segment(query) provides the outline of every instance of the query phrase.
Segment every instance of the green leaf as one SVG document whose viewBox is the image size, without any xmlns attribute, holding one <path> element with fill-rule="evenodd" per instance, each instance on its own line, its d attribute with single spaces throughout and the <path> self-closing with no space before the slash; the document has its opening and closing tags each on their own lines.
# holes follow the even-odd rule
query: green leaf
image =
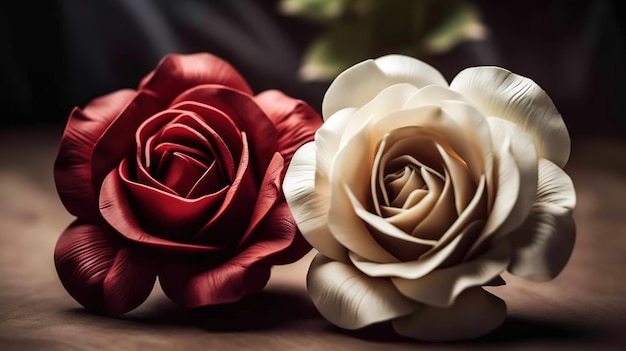
<svg viewBox="0 0 626 351">
<path fill-rule="evenodd" d="M 464 4 L 459 6 L 455 9 L 438 24 L 426 33 L 423 44 L 426 52 L 433 54 L 440 54 L 451 49 L 460 42 L 470 39 L 478 40 L 484 38 L 486 34 L 486 29 L 481 22 L 478 11 L 472 6 L 468 4 Z"/>
</svg>

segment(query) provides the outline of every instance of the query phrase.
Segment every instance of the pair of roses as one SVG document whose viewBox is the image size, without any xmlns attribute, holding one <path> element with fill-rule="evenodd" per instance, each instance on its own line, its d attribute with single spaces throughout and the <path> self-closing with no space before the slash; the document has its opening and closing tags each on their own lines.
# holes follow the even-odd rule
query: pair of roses
<svg viewBox="0 0 626 351">
<path fill-rule="evenodd" d="M 498 68 L 471 68 L 460 73 L 449 86 L 437 70 L 411 57 L 392 55 L 359 63 L 339 75 L 328 89 L 322 105 L 325 123 L 309 105 L 273 90 L 254 95 L 242 77 L 228 63 L 208 54 L 167 56 L 140 84 L 138 90 L 124 90 L 96 99 L 85 108 L 73 110 L 63 136 L 55 166 L 55 183 L 65 207 L 77 218 L 60 237 L 55 250 L 56 269 L 66 290 L 87 309 L 117 315 L 134 309 L 148 297 L 157 276 L 165 294 L 180 306 L 193 307 L 231 302 L 261 290 L 268 280 L 271 266 L 296 261 L 311 248 L 306 241 L 319 251 L 308 273 L 308 287 L 312 300 L 323 316 L 340 327 L 352 329 L 390 319 L 399 334 L 427 340 L 470 338 L 485 334 L 502 323 L 506 305 L 480 287 L 504 283 L 499 275 L 505 270 L 530 279 L 550 279 L 560 272 L 572 252 L 575 230 L 571 215 L 575 201 L 572 183 L 562 169 L 569 155 L 569 136 L 561 118 L 548 96 L 532 81 Z"/>
</svg>

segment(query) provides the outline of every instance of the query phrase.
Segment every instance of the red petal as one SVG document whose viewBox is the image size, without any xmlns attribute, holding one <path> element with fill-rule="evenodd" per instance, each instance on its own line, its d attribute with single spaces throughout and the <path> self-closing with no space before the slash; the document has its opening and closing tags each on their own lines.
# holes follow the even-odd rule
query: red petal
<svg viewBox="0 0 626 351">
<path fill-rule="evenodd" d="M 196 307 L 233 302 L 253 293 L 260 292 L 269 279 L 270 265 L 265 262 L 278 254 L 284 254 L 286 250 L 291 249 L 297 232 L 296 225 L 285 202 L 275 208 L 259 228 L 254 238 L 256 242 L 228 261 L 214 268 L 200 263 L 190 263 L 167 266 L 159 275 L 159 280 L 165 294 L 178 304 L 187 307 Z M 299 251 L 300 257 L 307 252 Z"/>
<path fill-rule="evenodd" d="M 285 95 L 281 92 L 276 90 L 268 90 L 256 96 L 255 100 L 275 125 L 278 135 L 278 150 L 285 160 L 285 164 L 288 165 L 294 153 L 301 145 L 314 139 L 315 132 L 319 129 L 323 122 L 321 117 L 307 104 L 301 100 L 297 100 Z"/>
<path fill-rule="evenodd" d="M 228 146 L 219 133 L 208 125 L 194 111 L 176 110 L 170 109 L 159 113 L 148 119 L 139 127 L 136 134 L 137 156 L 137 163 L 140 168 L 145 164 L 146 172 L 139 169 L 139 173 L 146 173 L 150 172 L 152 177 L 157 176 L 156 171 L 165 152 L 174 150 L 192 156 L 208 165 L 214 158 L 218 158 L 218 167 L 231 182 L 235 174 L 235 162 Z M 240 139 L 237 144 L 240 149 Z"/>
<path fill-rule="evenodd" d="M 249 144 L 252 151 L 251 159 L 253 163 L 258 179 L 262 178 L 273 155 L 277 150 L 277 137 L 276 130 L 273 124 L 266 115 L 259 107 L 252 97 L 239 91 L 215 85 L 203 85 L 189 90 L 177 97 L 173 104 L 186 101 L 194 101 L 211 106 L 221 111 L 229 117 L 242 132 L 246 132 L 249 138 Z"/>
<path fill-rule="evenodd" d="M 128 239 L 137 243 L 179 252 L 212 252 L 222 250 L 219 247 L 196 245 L 172 241 L 160 238 L 147 233 L 139 223 L 137 216 L 138 210 L 130 204 L 126 194 L 126 190 L 120 176 L 120 173 L 117 169 L 110 172 L 103 183 L 100 195 L 100 211 L 105 220 L 120 234 Z M 158 190 L 148 188 L 154 193 L 164 197 L 153 200 L 155 205 L 160 201 L 168 203 L 172 201 L 173 196 Z M 186 213 L 179 213 L 175 207 L 172 213 L 178 215 L 186 216 Z M 160 205 L 176 207 L 175 205 L 162 203 Z M 167 233 L 172 237 L 180 233 Z M 127 167 L 124 161 L 120 167 Z M 154 220 L 163 218 L 157 217 L 150 217 Z M 202 201 L 201 197 L 192 201 Z"/>
<path fill-rule="evenodd" d="M 243 149 L 235 178 L 225 197 L 224 201 L 213 217 L 203 228 L 199 230 L 196 236 L 197 240 L 206 244 L 215 245 L 235 245 L 240 239 L 245 232 L 253 212 L 258 192 L 258 187 L 253 170 L 249 163 L 250 159 L 246 134 L 242 132 L 243 142 Z"/>
<path fill-rule="evenodd" d="M 265 252 L 269 254 L 263 259 L 263 263 L 269 265 L 280 265 L 294 262 L 301 258 L 311 250 L 311 246 L 304 238 L 298 230 L 297 225 L 290 211 L 286 202 L 282 201 L 275 206 L 251 240 L 257 242 L 252 246 L 265 247 Z"/>
<path fill-rule="evenodd" d="M 225 86 L 242 91 L 248 94 L 253 94 L 245 81 L 241 76 L 231 65 L 217 57 L 206 53 L 200 53 L 189 55 L 169 55 L 164 57 L 157 66 L 155 70 L 146 76 L 141 82 L 139 88 L 149 90 L 155 93 L 162 98 L 167 103 L 183 92 L 198 85 L 207 84 L 216 84 Z"/>
<path fill-rule="evenodd" d="M 162 176 L 162 182 L 168 187 L 174 190 L 182 197 L 186 198 L 188 194 L 196 183 L 209 168 L 194 158 L 179 152 L 173 152 L 169 164 L 163 171 Z"/>
<path fill-rule="evenodd" d="M 282 157 L 279 153 L 275 153 L 262 182 L 257 198 L 253 214 L 246 232 L 240 240 L 237 248 L 239 248 L 245 245 L 250 237 L 255 231 L 259 225 L 274 206 L 277 201 L 281 196 L 281 189 L 284 167 L 284 163 Z"/>
<path fill-rule="evenodd" d="M 241 132 L 232 120 L 223 112 L 211 106 L 191 101 L 185 101 L 172 106 L 172 109 L 176 109 L 186 111 L 193 112 L 200 117 L 203 122 L 213 130 L 221 137 L 233 156 L 237 156 L 241 154 L 242 143 L 241 138 Z M 239 160 L 235 158 L 235 163 L 239 163 Z"/>
<path fill-rule="evenodd" d="M 59 278 L 70 295 L 86 308 L 98 312 L 117 315 L 130 311 L 140 305 L 149 295 L 153 287 L 156 277 L 155 271 L 148 262 L 144 261 L 140 254 L 128 247 L 124 247 L 123 242 L 113 234 L 93 225 L 75 222 L 62 233 L 55 248 L 54 259 Z"/>
<path fill-rule="evenodd" d="M 237 258 L 212 269 L 196 263 L 167 265 L 159 275 L 159 282 L 164 292 L 172 301 L 181 306 L 191 308 L 235 302 L 240 300 L 244 297 L 261 291 L 268 282 L 270 275 L 270 266 L 256 266 L 248 267 L 241 265 Z"/>
<path fill-rule="evenodd" d="M 131 102 L 126 107 L 117 119 L 111 124 L 98 141 L 93 150 L 91 168 L 93 185 L 98 187 L 110 171 L 117 168 L 122 159 L 134 155 L 137 149 L 135 142 L 135 134 L 139 126 L 148 118 L 164 108 L 156 98 L 156 97 L 146 92 L 139 92 Z"/>
<path fill-rule="evenodd" d="M 131 90 L 121 90 L 96 99 L 89 103 L 84 110 L 74 109 L 70 115 L 62 138 L 54 168 L 54 173 L 57 189 L 63 203 L 70 213 L 78 217 L 95 221 L 100 217 L 97 206 L 98 200 L 97 191 L 99 187 L 94 189 L 92 178 L 91 165 L 93 149 L 99 139 L 110 125 L 129 102 L 136 93 Z"/>
</svg>

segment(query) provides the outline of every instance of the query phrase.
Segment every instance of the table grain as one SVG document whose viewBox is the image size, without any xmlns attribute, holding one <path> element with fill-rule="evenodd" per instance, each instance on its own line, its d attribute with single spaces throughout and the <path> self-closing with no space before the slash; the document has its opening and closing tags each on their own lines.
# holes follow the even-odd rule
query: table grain
<svg viewBox="0 0 626 351">
<path fill-rule="evenodd" d="M 321 317 L 308 299 L 305 286 L 305 274 L 314 253 L 293 264 L 274 268 L 270 281 L 263 293 L 234 304 L 191 310 L 178 308 L 166 299 L 157 284 L 147 301 L 136 310 L 116 319 L 86 312 L 65 292 L 56 275 L 52 257 L 56 239 L 73 218 L 66 212 L 57 196 L 52 177 L 52 167 L 61 133 L 61 128 L 24 128 L 0 131 L 0 350 L 275 350 L 455 350 L 488 349 L 535 350 L 626 350 L 626 183 L 626 141 L 596 137 L 573 137 L 572 157 L 566 169 L 574 181 L 579 202 L 575 211 L 578 234 L 573 254 L 567 267 L 554 281 L 533 284 L 506 274 L 506 286 L 490 289 L 508 303 L 508 317 L 502 326 L 486 337 L 470 341 L 438 344 L 412 341 L 395 336 L 387 323 L 355 332 L 343 331 L 332 326 Z"/>
</svg>

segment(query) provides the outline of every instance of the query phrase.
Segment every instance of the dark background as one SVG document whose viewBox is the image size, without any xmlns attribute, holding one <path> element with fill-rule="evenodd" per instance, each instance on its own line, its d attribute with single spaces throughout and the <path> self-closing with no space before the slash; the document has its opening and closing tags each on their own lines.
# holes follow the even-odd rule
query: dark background
<svg viewBox="0 0 626 351">
<path fill-rule="evenodd" d="M 72 106 L 82 106 L 95 97 L 125 87 L 135 87 L 140 79 L 155 66 L 161 57 L 170 52 L 186 53 L 208 51 L 228 60 L 244 75 L 255 91 L 276 88 L 308 102 L 318 110 L 328 82 L 302 82 L 297 76 L 301 53 L 322 28 L 299 18 L 279 14 L 277 1 L 231 0 L 65 0 L 45 1 L 2 1 L 0 8 L 0 104 L 2 110 L 0 129 L 44 125 L 63 125 Z M 533 79 L 547 91 L 564 117 L 572 134 L 626 136 L 626 39 L 623 18 L 624 2 L 619 0 L 578 1 L 566 0 L 498 1 L 474 0 L 490 33 L 486 41 L 462 43 L 446 54 L 423 58 L 450 79 L 464 67 L 478 65 L 498 65 Z"/>
</svg>

